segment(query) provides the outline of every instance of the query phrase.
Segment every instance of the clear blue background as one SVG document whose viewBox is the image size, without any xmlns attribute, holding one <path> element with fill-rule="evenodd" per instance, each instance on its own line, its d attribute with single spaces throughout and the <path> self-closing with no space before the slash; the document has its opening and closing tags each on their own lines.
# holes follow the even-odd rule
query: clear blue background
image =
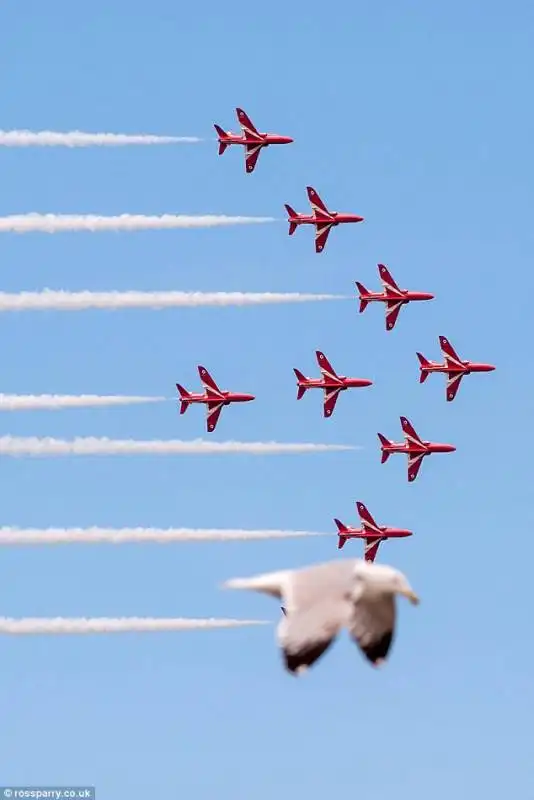
<svg viewBox="0 0 534 800">
<path fill-rule="evenodd" d="M 417 610 L 400 603 L 398 636 L 387 667 L 375 673 L 345 638 L 300 682 L 283 672 L 270 628 L 167 634 L 1 640 L 0 723 L 1 784 L 95 784 L 99 798 L 191 797 L 223 800 L 342 796 L 415 800 L 527 795 L 532 783 L 533 646 L 532 641 L 532 343 L 531 318 L 533 226 L 532 3 L 420 2 L 270 4 L 94 1 L 89 5 L 52 1 L 2 4 L 0 11 L 1 127 L 213 136 L 212 122 L 236 131 L 235 105 L 245 108 L 259 128 L 293 135 L 295 144 L 262 152 L 255 174 L 245 176 L 241 149 L 232 148 L 219 160 L 215 141 L 172 147 L 105 149 L 1 149 L 0 212 L 242 214 L 283 216 L 283 202 L 307 211 L 305 185 L 314 185 L 331 208 L 363 214 L 365 223 L 333 231 L 324 254 L 314 255 L 312 230 L 301 229 L 289 240 L 285 222 L 247 228 L 129 233 L 1 235 L 1 290 L 145 289 L 352 292 L 354 279 L 378 289 L 377 262 L 386 262 L 401 286 L 435 292 L 435 301 L 403 308 L 394 333 L 385 333 L 382 307 L 372 306 L 360 317 L 357 301 L 277 307 L 149 311 L 7 314 L 0 317 L 2 392 L 131 393 L 173 395 L 176 380 L 197 391 L 197 363 L 208 365 L 221 386 L 255 392 L 257 402 L 224 411 L 214 439 L 358 443 L 362 451 L 300 456 L 144 457 L 1 459 L 1 523 L 22 526 L 188 526 L 333 530 L 332 517 L 356 523 L 355 499 L 363 500 L 380 523 L 412 527 L 412 539 L 384 544 L 378 558 L 404 570 L 424 600 Z M 327 539 L 262 543 L 90 546 L 2 550 L 1 613 L 8 615 L 174 615 L 279 618 L 279 607 L 266 597 L 217 589 L 225 578 L 337 557 L 335 534 Z M 191 439 L 204 434 L 204 410 L 193 408 L 182 418 L 171 400 L 159 406 L 2 415 L 0 431 L 16 435 Z M 297 403 L 292 366 L 315 376 L 314 349 L 323 349 L 340 372 L 374 379 L 374 387 L 342 395 L 333 418 L 324 421 L 317 391 Z M 404 457 L 381 467 L 376 432 L 400 438 L 399 414 L 406 414 L 423 437 L 457 444 L 456 454 L 427 459 L 415 484 L 408 485 Z M 446 404 L 443 375 L 419 386 L 416 350 L 437 359 L 439 334 L 447 335 L 462 357 L 496 363 L 496 373 L 466 378 L 454 403 Z M 342 555 L 360 555 L 360 545 L 352 541 Z"/>
</svg>

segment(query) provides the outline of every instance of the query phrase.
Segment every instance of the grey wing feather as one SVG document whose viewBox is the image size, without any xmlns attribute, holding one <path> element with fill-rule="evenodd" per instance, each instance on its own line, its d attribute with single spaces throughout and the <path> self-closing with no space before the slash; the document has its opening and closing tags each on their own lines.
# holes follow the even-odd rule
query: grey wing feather
<svg viewBox="0 0 534 800">
<path fill-rule="evenodd" d="M 350 606 L 347 601 L 344 605 L 334 601 L 325 601 L 304 609 L 296 609 L 283 616 L 279 623 L 277 635 L 278 641 L 283 653 L 286 667 L 289 672 L 293 673 L 309 667 L 317 661 L 331 645 L 350 612 Z"/>
<path fill-rule="evenodd" d="M 352 609 L 348 626 L 350 636 L 366 657 L 373 665 L 377 665 L 386 659 L 392 644 L 394 636 L 396 615 L 396 608 L 394 596 L 383 596 L 370 600 L 366 598 L 355 602 Z"/>
</svg>

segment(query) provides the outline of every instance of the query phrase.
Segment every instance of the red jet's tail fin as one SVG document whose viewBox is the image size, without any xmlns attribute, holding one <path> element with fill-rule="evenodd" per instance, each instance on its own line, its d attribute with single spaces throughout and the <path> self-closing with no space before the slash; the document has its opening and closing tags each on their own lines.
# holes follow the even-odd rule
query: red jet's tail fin
<svg viewBox="0 0 534 800">
<path fill-rule="evenodd" d="M 417 352 L 417 356 L 420 363 L 420 383 L 423 383 L 429 375 L 428 369 L 427 369 L 430 363 L 421 353 Z"/>
<path fill-rule="evenodd" d="M 356 281 L 355 283 L 357 288 L 359 292 L 360 305 L 359 312 L 362 313 L 367 306 L 369 301 L 367 298 L 367 296 L 369 293 L 365 286 L 361 282 Z"/>
<path fill-rule="evenodd" d="M 289 205 L 285 203 L 285 208 L 287 212 L 289 219 L 289 234 L 290 236 L 295 232 L 297 225 L 293 218 L 297 217 L 297 214 L 293 208 Z"/>
<path fill-rule="evenodd" d="M 345 525 L 338 519 L 336 518 L 334 521 L 338 529 L 338 549 L 342 549 L 346 542 L 349 537 L 343 534 L 347 529 Z"/>
<path fill-rule="evenodd" d="M 218 125 L 214 123 L 214 127 L 218 135 L 219 139 L 219 155 L 222 155 L 227 148 L 228 144 L 225 140 L 227 136 L 226 132 Z"/>
<path fill-rule="evenodd" d="M 186 411 L 190 403 L 190 394 L 184 387 L 177 383 L 176 386 L 181 398 L 180 414 L 184 414 Z"/>
<path fill-rule="evenodd" d="M 380 433 L 377 434 L 383 448 L 388 447 L 391 443 L 385 436 Z M 386 450 L 382 449 L 381 463 L 385 463 L 390 456 L 390 452 Z"/>
<path fill-rule="evenodd" d="M 304 385 L 307 379 L 298 369 L 294 368 L 294 372 L 297 378 L 298 383 L 297 400 L 300 400 L 304 395 L 308 386 Z"/>
</svg>

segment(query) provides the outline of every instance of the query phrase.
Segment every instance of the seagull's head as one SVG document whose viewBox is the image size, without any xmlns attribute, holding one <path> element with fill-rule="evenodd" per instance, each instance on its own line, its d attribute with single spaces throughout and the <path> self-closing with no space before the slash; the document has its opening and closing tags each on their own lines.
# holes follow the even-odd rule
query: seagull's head
<svg viewBox="0 0 534 800">
<path fill-rule="evenodd" d="M 396 569 L 386 565 L 377 564 L 363 561 L 359 563 L 356 570 L 360 575 L 366 585 L 367 590 L 401 595 L 407 598 L 411 603 L 415 605 L 419 604 L 420 600 L 403 573 Z"/>
</svg>

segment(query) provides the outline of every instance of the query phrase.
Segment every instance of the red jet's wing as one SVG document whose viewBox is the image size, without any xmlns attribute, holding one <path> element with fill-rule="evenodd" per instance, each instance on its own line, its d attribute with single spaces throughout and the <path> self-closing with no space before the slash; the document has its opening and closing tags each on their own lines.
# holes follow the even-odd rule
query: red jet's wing
<svg viewBox="0 0 534 800">
<path fill-rule="evenodd" d="M 446 398 L 448 402 L 453 401 L 457 393 L 460 386 L 461 381 L 464 376 L 464 373 L 453 372 L 449 372 L 446 387 Z"/>
<path fill-rule="evenodd" d="M 418 453 L 408 453 L 408 481 L 413 482 L 416 478 L 418 474 L 424 457 L 427 453 L 422 452 Z"/>
<path fill-rule="evenodd" d="M 341 384 L 342 383 L 334 369 L 325 355 L 320 351 L 316 351 L 316 357 L 318 365 L 322 375 L 325 380 Z"/>
<path fill-rule="evenodd" d="M 198 368 L 199 376 L 203 386 L 205 388 L 207 395 L 216 398 L 221 398 L 222 396 L 221 391 L 205 367 L 199 365 Z"/>
<path fill-rule="evenodd" d="M 333 414 L 339 394 L 341 389 L 340 388 L 329 388 L 324 390 L 324 416 L 325 418 L 329 417 Z"/>
<path fill-rule="evenodd" d="M 385 265 L 380 264 L 378 265 L 379 277 L 381 282 L 383 286 L 385 291 L 389 294 L 393 294 L 401 296 L 405 293 L 401 290 Z"/>
<path fill-rule="evenodd" d="M 326 244 L 329 234 L 331 228 L 333 223 L 329 222 L 324 223 L 320 222 L 316 224 L 315 243 L 315 247 L 316 253 L 322 252 Z"/>
<path fill-rule="evenodd" d="M 404 434 L 405 440 L 408 445 L 414 445 L 424 451 L 426 449 L 421 439 L 418 435 L 413 426 L 410 422 L 406 417 L 400 416 L 401 426 Z"/>
<path fill-rule="evenodd" d="M 316 218 L 323 220 L 331 220 L 332 216 L 314 188 L 308 186 L 307 189 L 308 198 L 313 211 Z"/>
<path fill-rule="evenodd" d="M 240 108 L 236 108 L 236 112 L 238 121 L 246 138 L 250 139 L 254 139 L 261 140 L 261 135 L 256 128 L 246 113 Z"/>
<path fill-rule="evenodd" d="M 217 425 L 218 420 L 222 410 L 223 402 L 211 401 L 207 405 L 207 420 L 206 420 L 208 432 L 213 432 Z"/>
<path fill-rule="evenodd" d="M 387 301 L 386 314 L 386 329 L 391 331 L 394 327 L 396 322 L 400 311 L 403 304 L 402 301 L 392 300 Z"/>
<path fill-rule="evenodd" d="M 458 367 L 462 367 L 464 366 L 462 361 L 455 350 L 450 343 L 445 337 L 441 336 L 439 338 L 440 348 L 444 357 L 447 366 Z"/>
<path fill-rule="evenodd" d="M 367 531 L 376 533 L 380 533 L 380 529 L 376 522 L 364 504 L 359 501 L 356 502 L 357 509 L 362 525 Z"/>
<path fill-rule="evenodd" d="M 364 552 L 364 559 L 367 561 L 374 562 L 380 545 L 385 539 L 383 538 L 377 539 L 375 538 L 365 539 Z"/>
<path fill-rule="evenodd" d="M 262 144 L 260 143 L 258 144 L 247 144 L 245 147 L 245 164 L 247 173 L 252 173 L 255 167 L 262 148 Z"/>
</svg>

